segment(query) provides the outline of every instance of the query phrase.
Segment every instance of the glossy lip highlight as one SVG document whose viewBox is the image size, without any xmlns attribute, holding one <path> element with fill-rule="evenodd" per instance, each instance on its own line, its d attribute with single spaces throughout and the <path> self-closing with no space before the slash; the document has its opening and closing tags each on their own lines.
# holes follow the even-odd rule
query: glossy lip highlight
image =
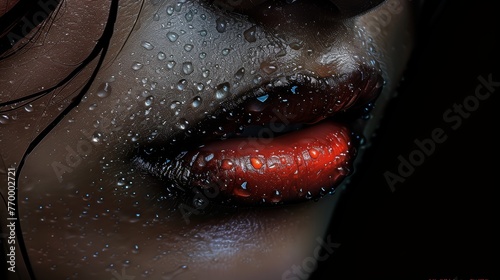
<svg viewBox="0 0 500 280">
<path fill-rule="evenodd" d="M 363 66 L 348 74 L 319 78 L 301 74 L 276 79 L 272 82 L 264 84 L 244 94 L 239 98 L 225 103 L 213 114 L 187 131 L 177 142 L 185 142 L 195 138 L 195 143 L 171 148 L 169 155 L 165 155 L 167 148 L 147 149 L 147 153 L 140 152 L 133 160 L 137 167 L 162 180 L 172 183 L 175 190 L 216 189 L 223 194 L 215 199 L 224 203 L 234 202 L 246 204 L 262 203 L 269 204 L 296 202 L 313 198 L 318 198 L 328 193 L 334 193 L 334 188 L 350 173 L 352 162 L 357 151 L 348 127 L 333 122 L 338 115 L 347 116 L 347 122 L 351 122 L 349 113 L 375 99 L 382 90 L 382 77 L 376 69 Z M 261 144 L 250 147 L 249 142 L 256 138 L 245 138 L 245 128 L 252 125 L 263 129 L 268 125 L 281 125 L 283 135 L 272 135 L 261 140 Z M 306 135 L 303 130 L 297 130 L 297 126 L 311 126 L 306 129 L 312 134 Z M 315 183 L 306 183 L 313 179 Z M 282 116 L 278 121 L 276 115 Z"/>
</svg>

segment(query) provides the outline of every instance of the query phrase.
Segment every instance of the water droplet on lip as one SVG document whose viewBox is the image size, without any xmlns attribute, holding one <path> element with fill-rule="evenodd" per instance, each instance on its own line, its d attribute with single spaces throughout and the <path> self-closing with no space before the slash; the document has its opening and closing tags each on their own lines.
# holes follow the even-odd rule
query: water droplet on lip
<svg viewBox="0 0 500 280">
<path fill-rule="evenodd" d="M 221 163 L 221 168 L 225 170 L 231 170 L 233 168 L 234 164 L 232 161 L 228 159 L 224 159 Z"/>
<path fill-rule="evenodd" d="M 261 102 L 265 102 L 269 97 L 269 95 L 268 94 L 261 96 L 257 97 L 257 101 L 258 100 Z"/>
<path fill-rule="evenodd" d="M 262 168 L 263 164 L 261 160 L 257 158 L 253 157 L 250 160 L 251 164 L 255 169 L 259 169 Z"/>
</svg>

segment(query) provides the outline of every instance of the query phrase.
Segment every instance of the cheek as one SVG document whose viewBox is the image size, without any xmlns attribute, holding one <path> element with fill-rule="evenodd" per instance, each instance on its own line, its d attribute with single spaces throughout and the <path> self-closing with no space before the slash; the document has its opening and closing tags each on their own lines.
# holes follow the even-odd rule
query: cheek
<svg viewBox="0 0 500 280">
<path fill-rule="evenodd" d="M 180 274 L 190 277 L 197 275 L 222 275 L 246 273 L 250 279 L 263 278 L 255 272 L 278 279 L 283 272 L 312 254 L 317 244 L 315 240 L 323 235 L 333 207 L 332 197 L 318 202 L 280 208 L 243 210 L 232 214 L 191 215 L 188 224 L 179 211 L 178 204 L 162 202 L 161 195 L 162 184 L 135 171 L 125 157 L 109 152 L 110 147 L 104 142 L 96 142 L 84 132 L 89 128 L 78 122 L 68 122 L 65 126 L 56 127 L 29 156 L 20 175 L 19 191 L 21 226 L 31 262 L 36 273 L 55 277 L 70 276 L 77 272 L 80 277 L 109 278 L 125 269 L 127 275 L 138 276 L 164 277 Z M 76 117 L 73 112 L 68 118 Z"/>
</svg>

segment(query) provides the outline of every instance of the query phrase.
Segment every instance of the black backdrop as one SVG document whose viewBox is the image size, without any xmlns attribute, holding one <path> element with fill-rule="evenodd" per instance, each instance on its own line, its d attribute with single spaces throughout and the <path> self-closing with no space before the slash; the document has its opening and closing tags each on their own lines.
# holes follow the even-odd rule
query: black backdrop
<svg viewBox="0 0 500 280">
<path fill-rule="evenodd" d="M 455 130 L 450 127 L 457 123 L 444 120 L 443 113 L 468 99 L 470 107 L 481 76 L 500 82 L 500 42 L 500 14 L 491 2 L 485 4 L 480 1 L 449 1 L 433 26 L 424 32 L 398 97 L 393 100 L 372 149 L 366 155 L 364 164 L 358 170 L 362 176 L 354 177 L 330 227 L 331 240 L 341 245 L 328 260 L 319 263 L 319 268 L 312 279 L 498 279 L 496 274 L 500 269 L 498 240 L 500 235 L 493 227 L 499 223 L 498 196 L 494 190 L 500 187 L 497 170 L 499 156 L 498 139 L 493 135 L 497 128 L 500 86 L 487 99 L 480 102 Z M 436 145 L 435 151 L 402 183 L 396 183 L 392 192 L 383 175 L 387 170 L 397 174 L 399 155 L 406 159 L 417 147 L 413 141 L 429 138 L 435 128 L 442 128 L 447 136 L 446 142 Z"/>
</svg>

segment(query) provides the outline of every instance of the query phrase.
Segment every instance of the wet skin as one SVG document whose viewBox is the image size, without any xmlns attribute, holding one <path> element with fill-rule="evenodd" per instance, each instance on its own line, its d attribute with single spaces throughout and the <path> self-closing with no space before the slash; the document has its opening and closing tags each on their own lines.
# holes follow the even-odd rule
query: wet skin
<svg viewBox="0 0 500 280">
<path fill-rule="evenodd" d="M 385 83 L 371 121 L 377 123 L 387 100 L 399 81 L 412 48 L 413 8 L 409 1 L 386 1 L 376 8 L 357 17 L 347 18 L 314 4 L 305 4 L 300 1 L 292 4 L 263 4 L 224 12 L 203 1 L 190 1 L 177 5 L 177 1 L 133 1 L 101 2 L 67 0 L 60 6 L 52 24 L 33 31 L 43 34 L 18 52 L 0 61 L 0 102 L 7 102 L 50 88 L 46 96 L 16 110 L 5 112 L 0 126 L 1 156 L 6 166 L 19 164 L 30 144 L 70 103 L 84 89 L 83 100 L 63 117 L 26 157 L 20 174 L 18 195 L 20 223 L 31 266 L 36 274 L 52 279 L 79 278 L 111 278 L 125 266 L 127 275 L 169 279 L 211 279 L 219 275 L 236 276 L 240 279 L 281 279 L 283 273 L 312 255 L 318 244 L 316 238 L 324 236 L 338 195 L 328 196 L 319 200 L 271 208 L 254 207 L 236 210 L 219 209 L 208 206 L 205 214 L 191 215 L 188 223 L 179 211 L 179 201 L 167 198 L 163 191 L 165 183 L 141 171 L 130 161 L 137 147 L 168 144 L 172 138 L 215 111 L 224 103 L 242 96 L 257 85 L 280 77 L 301 73 L 319 77 L 351 73 L 364 64 L 379 69 Z M 94 59 L 86 61 L 109 26 L 110 10 L 117 10 L 116 20 L 108 47 L 97 54 Z M 220 96 L 215 93 L 218 85 L 229 83 L 231 94 Z M 364 131 L 369 136 L 375 126 L 371 124 Z M 70 74 L 83 64 L 78 74 Z"/>
</svg>

